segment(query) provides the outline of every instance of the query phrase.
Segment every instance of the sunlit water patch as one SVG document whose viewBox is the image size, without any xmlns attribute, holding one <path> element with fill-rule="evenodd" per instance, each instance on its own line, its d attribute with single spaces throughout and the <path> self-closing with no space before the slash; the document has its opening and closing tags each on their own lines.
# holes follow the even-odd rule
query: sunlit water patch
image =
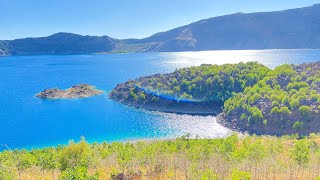
<svg viewBox="0 0 320 180">
<path fill-rule="evenodd" d="M 173 132 L 169 132 L 175 137 L 177 137 L 182 136 L 188 134 L 192 137 L 195 138 L 195 137 L 208 138 L 224 137 L 230 134 L 232 132 L 231 131 L 217 123 L 215 117 L 213 116 L 198 116 L 182 115 L 171 113 L 158 113 L 161 115 L 161 119 L 157 125 L 159 129 L 167 129 Z"/>
<path fill-rule="evenodd" d="M 219 65 L 229 63 L 233 63 L 255 61 L 260 62 L 269 67 L 273 68 L 280 64 L 286 63 L 293 64 L 298 64 L 306 62 L 315 61 L 320 61 L 320 50 L 314 50 L 308 49 L 306 50 L 230 50 L 210 51 L 188 52 L 166 53 L 163 54 L 164 57 L 169 56 L 171 58 L 157 63 L 163 66 L 177 66 L 181 65 L 188 66 L 197 66 L 203 64 L 217 64 Z"/>
</svg>

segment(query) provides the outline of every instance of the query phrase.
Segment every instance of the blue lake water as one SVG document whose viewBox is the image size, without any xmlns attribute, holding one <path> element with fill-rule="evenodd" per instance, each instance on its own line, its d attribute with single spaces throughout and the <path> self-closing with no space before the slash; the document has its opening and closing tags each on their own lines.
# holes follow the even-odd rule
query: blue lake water
<svg viewBox="0 0 320 180">
<path fill-rule="evenodd" d="M 204 64 L 219 64 L 252 61 L 258 61 L 272 68 L 282 63 L 292 63 L 296 64 L 320 60 L 320 50 L 265 50 L 261 51 L 213 51 L 169 53 L 121 54 L 91 55 L 57 56 L 34 56 L 0 57 L 0 150 L 5 149 L 5 145 L 12 149 L 17 148 L 26 148 L 52 146 L 59 144 L 66 144 L 70 139 L 79 140 L 82 135 L 90 142 L 115 141 L 124 141 L 144 139 L 174 138 L 189 133 L 193 136 L 212 138 L 224 136 L 230 133 L 227 129 L 217 124 L 214 116 L 195 116 L 145 111 L 125 106 L 108 99 L 107 94 L 119 83 L 145 75 L 170 72 L 178 68 Z M 54 87 L 66 88 L 79 83 L 88 83 L 94 85 L 99 89 L 104 90 L 106 94 L 84 99 L 44 100 L 36 98 L 35 94 L 45 89 Z"/>
</svg>

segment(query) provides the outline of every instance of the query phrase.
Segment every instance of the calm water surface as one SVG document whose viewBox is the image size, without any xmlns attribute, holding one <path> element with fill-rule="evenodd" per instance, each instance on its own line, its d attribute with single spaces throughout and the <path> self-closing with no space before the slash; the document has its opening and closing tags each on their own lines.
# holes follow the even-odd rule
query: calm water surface
<svg viewBox="0 0 320 180">
<path fill-rule="evenodd" d="M 67 143 L 71 139 L 78 140 L 82 135 L 90 142 L 99 141 L 123 141 L 144 139 L 174 138 L 189 133 L 193 136 L 198 136 L 206 138 L 221 137 L 230 133 L 227 129 L 217 124 L 213 116 L 198 116 L 182 115 L 145 111 L 125 106 L 108 99 L 107 94 L 119 83 L 145 75 L 170 72 L 178 68 L 204 64 L 219 64 L 252 61 L 258 61 L 272 68 L 282 63 L 292 63 L 296 64 L 320 60 L 320 50 L 266 50 L 262 51 L 215 51 L 168 53 L 122 54 L 92 55 L 58 56 L 34 56 L 0 57 L 0 149 L 4 150 L 6 144 L 10 148 L 26 148 L 50 146 Z M 55 87 L 66 88 L 79 83 L 88 83 L 96 86 L 100 89 L 105 91 L 105 94 L 85 99 L 57 100 L 43 100 L 36 98 L 35 94 L 47 88 Z"/>
</svg>

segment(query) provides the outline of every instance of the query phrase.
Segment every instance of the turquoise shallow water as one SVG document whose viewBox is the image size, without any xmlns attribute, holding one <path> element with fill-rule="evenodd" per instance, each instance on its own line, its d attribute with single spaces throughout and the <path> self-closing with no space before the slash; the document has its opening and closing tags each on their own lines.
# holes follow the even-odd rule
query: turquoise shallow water
<svg viewBox="0 0 320 180">
<path fill-rule="evenodd" d="M 125 106 L 108 99 L 107 94 L 119 83 L 145 75 L 170 72 L 178 68 L 204 64 L 213 64 L 236 63 L 242 61 L 258 61 L 272 68 L 282 63 L 299 63 L 316 61 L 320 60 L 320 50 L 266 50 L 262 51 L 215 51 L 168 53 L 122 54 L 90 55 L 58 56 L 34 56 L 0 57 L 0 150 L 5 149 L 5 145 L 12 149 L 17 148 L 26 148 L 52 146 L 59 144 L 66 144 L 70 139 L 79 140 L 82 135 L 90 142 L 99 141 L 124 141 L 144 139 L 174 138 L 189 133 L 193 136 L 206 137 L 211 138 L 224 136 L 230 132 L 215 122 L 215 118 L 211 116 L 198 116 L 182 115 L 145 111 Z M 38 99 L 33 95 L 45 89 L 53 87 L 66 88 L 79 83 L 88 83 L 94 85 L 99 89 L 104 90 L 105 94 L 85 99 L 45 100 Z"/>
</svg>

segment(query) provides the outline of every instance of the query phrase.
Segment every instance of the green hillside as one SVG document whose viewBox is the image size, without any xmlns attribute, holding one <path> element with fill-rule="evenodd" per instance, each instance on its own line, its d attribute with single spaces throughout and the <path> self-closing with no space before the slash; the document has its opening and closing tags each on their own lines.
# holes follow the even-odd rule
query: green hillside
<svg viewBox="0 0 320 180">
<path fill-rule="evenodd" d="M 242 131 L 247 131 L 258 134 L 267 134 L 276 135 L 297 133 L 306 135 L 312 132 L 319 132 L 320 128 L 320 105 L 320 62 L 316 63 L 297 65 L 283 65 L 276 68 L 272 71 L 262 80 L 252 87 L 247 87 L 242 94 L 240 93 L 226 101 L 224 111 L 222 115 L 222 122 L 229 127 Z"/>
<path fill-rule="evenodd" d="M 109 95 L 110 98 L 125 104 L 128 104 L 137 107 L 142 107 L 148 109 L 163 111 L 182 112 L 197 112 L 201 113 L 206 112 L 212 112 L 219 111 L 223 105 L 224 101 L 231 97 L 236 93 L 243 91 L 245 87 L 252 86 L 267 75 L 270 69 L 256 62 L 249 62 L 247 63 L 216 65 L 204 65 L 193 67 L 179 69 L 171 73 L 165 74 L 157 74 L 139 78 L 135 80 L 130 80 L 122 84 L 118 84 Z"/>
</svg>

